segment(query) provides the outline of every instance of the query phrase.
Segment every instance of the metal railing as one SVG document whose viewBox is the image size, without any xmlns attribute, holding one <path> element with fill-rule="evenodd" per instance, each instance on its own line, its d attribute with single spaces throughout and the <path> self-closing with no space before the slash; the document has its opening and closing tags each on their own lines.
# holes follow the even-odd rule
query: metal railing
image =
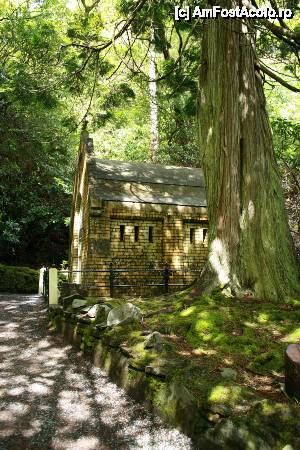
<svg viewBox="0 0 300 450">
<path fill-rule="evenodd" d="M 49 268 L 45 268 L 44 272 L 43 273 L 43 295 L 47 302 L 48 302 L 49 298 Z"/>
<path fill-rule="evenodd" d="M 201 272 L 202 268 L 191 268 L 187 267 L 181 268 L 172 268 L 167 264 L 160 268 L 131 268 L 133 267 L 114 268 L 112 262 L 108 269 L 59 270 L 59 274 L 65 277 L 66 281 L 73 282 L 77 274 L 80 274 L 81 281 L 79 283 L 82 289 L 99 289 L 104 288 L 108 290 L 111 297 L 114 297 L 116 289 L 149 288 L 161 288 L 162 293 L 167 294 L 171 289 L 188 287 L 194 282 L 197 273 Z M 94 275 L 98 274 L 103 276 L 93 277 L 92 282 L 87 282 L 87 279 L 91 279 L 90 274 Z M 129 281 L 133 279 L 133 283 Z"/>
</svg>

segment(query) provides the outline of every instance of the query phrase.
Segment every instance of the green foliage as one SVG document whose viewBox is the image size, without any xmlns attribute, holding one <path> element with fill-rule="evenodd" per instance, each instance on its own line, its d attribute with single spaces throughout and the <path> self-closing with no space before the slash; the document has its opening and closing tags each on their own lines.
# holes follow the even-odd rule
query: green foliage
<svg viewBox="0 0 300 450">
<path fill-rule="evenodd" d="M 158 162 L 190 166 L 201 166 L 197 134 L 197 101 L 199 61 L 201 61 L 203 25 L 201 21 L 193 26 L 186 21 L 175 22 L 170 12 L 177 3 L 172 0 L 147 2 L 139 11 L 131 24 L 130 33 L 126 33 L 110 47 L 99 53 L 89 51 L 89 46 L 99 47 L 116 33 L 115 25 L 131 19 L 137 3 L 132 0 L 92 2 L 70 8 L 64 0 L 49 0 L 42 2 L 9 3 L 1 0 L 0 42 L 0 253 L 3 263 L 36 265 L 58 263 L 67 258 L 68 242 L 68 220 L 70 212 L 73 175 L 80 128 L 84 117 L 88 113 L 89 131 L 93 134 L 97 156 L 132 161 L 149 161 L 151 157 L 150 147 L 149 60 L 148 52 L 150 39 L 156 54 L 157 84 L 157 96 L 159 115 L 159 147 Z M 265 86 L 273 129 L 276 154 L 281 164 L 299 170 L 299 120 L 296 97 L 283 88 L 275 89 L 267 78 Z M 289 77 L 298 77 L 297 59 L 293 50 L 286 42 L 280 42 L 262 30 L 257 43 L 260 58 L 268 64 L 273 64 L 274 57 L 279 63 L 278 69 Z M 296 30 L 297 18 L 288 24 Z"/>
<path fill-rule="evenodd" d="M 35 270 L 31 269 L 27 267 L 22 267 L 8 266 L 0 264 L 0 292 L 15 293 L 36 293 L 38 289 L 39 277 L 39 272 Z"/>
<path fill-rule="evenodd" d="M 56 90 L 57 83 L 61 81 L 63 71 L 57 63 L 58 50 L 64 39 L 61 27 L 62 21 L 67 11 L 60 2 L 45 2 L 41 4 L 24 4 L 16 9 L 11 5 L 6 4 L 3 11 L 5 18 L 0 24 L 2 61 L 0 83 L 0 155 L 1 159 L 0 176 L 0 248 L 1 260 L 10 264 L 28 264 L 34 266 L 45 264 L 59 263 L 66 255 L 68 232 L 66 220 L 70 212 L 70 197 L 73 172 L 75 134 L 70 132 L 70 120 L 66 116 L 66 101 L 70 100 L 62 89 Z"/>
<path fill-rule="evenodd" d="M 300 123 L 296 121 L 277 116 L 272 119 L 272 127 L 274 134 L 274 143 L 276 151 L 279 161 L 291 167 L 299 170 L 300 166 Z"/>
</svg>

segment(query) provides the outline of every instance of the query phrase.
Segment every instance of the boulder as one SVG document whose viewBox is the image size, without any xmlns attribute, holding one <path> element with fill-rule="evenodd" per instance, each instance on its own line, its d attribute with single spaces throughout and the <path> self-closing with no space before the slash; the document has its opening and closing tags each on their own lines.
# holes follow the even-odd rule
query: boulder
<svg viewBox="0 0 300 450">
<path fill-rule="evenodd" d="M 94 305 L 88 309 L 87 313 L 86 314 L 88 317 L 92 318 L 96 318 L 97 315 L 99 310 L 99 306 L 100 305 L 96 304 Z"/>
<path fill-rule="evenodd" d="M 68 296 L 76 294 L 77 295 L 81 295 L 81 291 L 79 294 L 79 290 L 80 286 L 76 283 L 62 282 L 60 285 L 61 297 L 64 298 Z"/>
<path fill-rule="evenodd" d="M 78 317 L 77 315 L 77 319 L 80 324 L 81 323 L 86 324 L 90 324 L 94 322 L 92 318 L 86 316 L 82 316 L 82 315 Z"/>
<path fill-rule="evenodd" d="M 80 294 L 76 293 L 72 294 L 62 298 L 62 302 L 63 306 L 64 309 L 71 305 L 74 299 L 82 299 L 82 296 Z"/>
<path fill-rule="evenodd" d="M 96 310 L 96 314 L 95 316 L 96 320 L 98 320 L 100 319 L 104 321 L 107 317 L 112 308 L 104 304 L 100 304 L 96 305 L 93 306 L 97 306 Z M 88 314 L 92 313 L 91 312 L 90 310 Z"/>
<path fill-rule="evenodd" d="M 72 303 L 72 308 L 75 309 L 81 308 L 85 306 L 86 306 L 87 302 L 87 301 L 82 299 L 76 298 L 75 298 Z"/>
<path fill-rule="evenodd" d="M 101 338 L 103 337 L 103 333 L 106 329 L 107 327 L 106 323 L 102 324 L 97 324 L 93 329 L 92 333 L 93 337 L 102 339 Z"/>
<path fill-rule="evenodd" d="M 270 450 L 274 447 L 266 442 L 260 435 L 260 433 L 243 423 L 235 423 L 230 419 L 223 419 L 215 427 L 207 431 L 200 440 L 199 445 L 200 448 L 204 448 L 210 450 L 216 449 L 229 450 L 235 449 Z"/>
<path fill-rule="evenodd" d="M 237 371 L 233 369 L 229 368 L 223 368 L 221 371 L 221 375 L 224 379 L 229 380 L 236 380 L 237 376 Z"/>
<path fill-rule="evenodd" d="M 209 413 L 207 419 L 208 417 L 208 421 L 215 424 L 220 422 L 221 419 L 222 421 L 222 416 L 219 416 L 221 415 L 217 413 L 215 414 Z"/>
<path fill-rule="evenodd" d="M 150 330 L 143 330 L 141 333 L 142 336 L 147 336 L 151 334 L 153 332 Z"/>
<path fill-rule="evenodd" d="M 209 409 L 212 413 L 217 414 L 223 417 L 227 417 L 231 415 L 233 412 L 233 407 L 227 404 L 220 402 L 218 403 L 214 403 L 209 405 Z"/>
<path fill-rule="evenodd" d="M 176 402 L 179 408 L 183 410 L 186 409 L 192 409 L 192 405 L 196 405 L 197 403 L 196 399 L 194 397 L 188 389 L 183 385 L 179 383 L 179 384 L 175 382 L 171 386 L 170 384 L 171 396 L 170 398 Z"/>
<path fill-rule="evenodd" d="M 92 306 L 91 305 L 87 305 L 87 306 L 81 308 L 81 313 L 86 313 L 90 310 Z"/>
<path fill-rule="evenodd" d="M 121 324 L 128 324 L 141 319 L 141 312 L 139 308 L 130 303 L 125 303 L 125 304 L 115 308 L 109 311 L 107 318 L 107 326 L 115 326 Z"/>
<path fill-rule="evenodd" d="M 94 327 L 98 330 L 102 330 L 102 331 L 106 329 L 107 327 L 108 329 L 108 326 L 106 322 L 104 322 L 99 324 L 98 324 Z"/>
<path fill-rule="evenodd" d="M 145 367 L 145 373 L 159 377 L 164 379 L 165 378 L 167 377 L 167 371 L 165 367 L 159 366 L 154 366 L 150 365 Z"/>
<path fill-rule="evenodd" d="M 152 333 L 148 335 L 145 341 L 144 346 L 145 349 L 152 349 L 152 348 L 159 351 L 162 350 L 163 344 L 163 337 L 160 333 L 155 331 L 155 332 Z"/>
<path fill-rule="evenodd" d="M 121 345 L 120 348 L 121 353 L 126 357 L 128 358 L 132 358 L 133 356 L 131 349 L 125 346 L 126 345 Z"/>
</svg>

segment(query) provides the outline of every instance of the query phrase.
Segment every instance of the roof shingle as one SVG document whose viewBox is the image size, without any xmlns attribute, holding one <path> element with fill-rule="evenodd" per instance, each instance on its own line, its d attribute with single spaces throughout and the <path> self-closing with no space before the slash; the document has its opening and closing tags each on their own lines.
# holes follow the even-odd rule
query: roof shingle
<svg viewBox="0 0 300 450">
<path fill-rule="evenodd" d="M 203 169 L 183 167 L 168 166 L 146 163 L 131 163 L 114 160 L 102 160 L 91 157 L 88 168 L 91 194 L 105 200 L 147 203 L 170 204 L 192 206 L 206 206 L 206 201 L 204 183 Z"/>
</svg>

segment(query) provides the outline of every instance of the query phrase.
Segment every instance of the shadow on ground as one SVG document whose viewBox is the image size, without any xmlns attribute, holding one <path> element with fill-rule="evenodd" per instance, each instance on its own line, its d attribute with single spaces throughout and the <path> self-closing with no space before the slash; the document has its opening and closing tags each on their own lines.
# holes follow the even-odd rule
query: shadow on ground
<svg viewBox="0 0 300 450">
<path fill-rule="evenodd" d="M 109 380 L 100 369 L 94 367 L 85 360 L 70 346 L 66 345 L 56 336 L 50 335 L 47 329 L 46 309 L 42 298 L 35 296 L 0 295 L 0 449 L 76 449 L 80 450 L 101 449 L 188 449 L 192 447 L 189 439 L 176 430 L 170 429 L 158 418 L 130 399 L 125 393 Z"/>
</svg>

